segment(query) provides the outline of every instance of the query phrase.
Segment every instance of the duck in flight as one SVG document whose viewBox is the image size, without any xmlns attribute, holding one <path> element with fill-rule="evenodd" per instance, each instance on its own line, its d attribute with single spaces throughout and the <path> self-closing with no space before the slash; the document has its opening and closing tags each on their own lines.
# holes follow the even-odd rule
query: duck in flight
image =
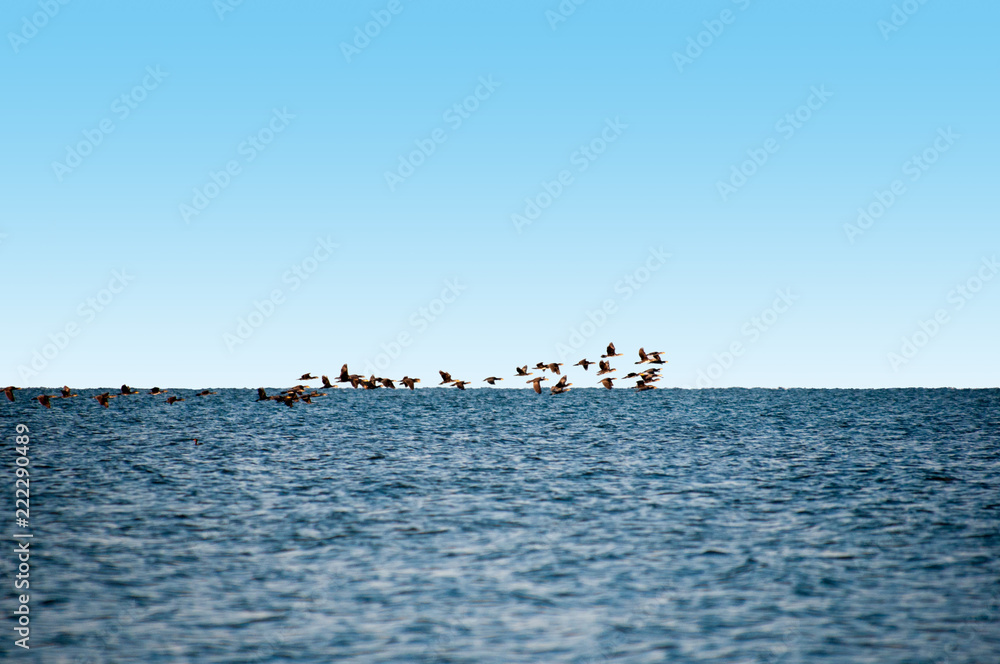
<svg viewBox="0 0 1000 664">
<path fill-rule="evenodd" d="M 153 395 L 157 395 L 162 394 L 168 392 L 165 390 L 161 390 L 157 387 L 153 387 L 148 393 L 148 394 Z"/>
<path fill-rule="evenodd" d="M 48 409 L 52 408 L 51 407 L 50 400 L 52 397 L 52 395 L 47 395 L 43 394 L 37 396 L 36 399 L 41 405 Z"/>
<path fill-rule="evenodd" d="M 216 392 L 208 390 L 204 390 L 194 395 L 197 396 L 203 396 L 212 395 L 216 394 Z"/>
<path fill-rule="evenodd" d="M 548 379 L 543 376 L 541 376 L 525 382 L 528 383 L 532 383 L 534 391 L 538 394 L 541 394 L 541 389 L 540 382 Z"/>
<path fill-rule="evenodd" d="M 439 370 L 439 374 L 441 375 L 442 381 L 438 385 L 443 385 L 449 383 L 454 382 L 454 379 L 452 379 L 451 374 L 447 372 Z"/>
<path fill-rule="evenodd" d="M 563 393 L 569 391 L 570 387 L 573 383 L 568 383 L 568 376 L 563 376 L 556 384 L 551 387 L 551 394 L 558 394 Z"/>
<path fill-rule="evenodd" d="M 12 402 L 16 400 L 15 399 L 13 392 L 22 388 L 11 386 L 7 386 L 3 391 L 7 399 Z"/>
<path fill-rule="evenodd" d="M 534 374 L 527 371 L 528 368 L 526 364 L 524 367 L 516 367 L 516 376 L 529 376 Z"/>
<path fill-rule="evenodd" d="M 113 398 L 108 391 L 107 392 L 100 394 L 93 396 L 103 408 L 108 408 L 109 399 Z"/>
<path fill-rule="evenodd" d="M 141 393 L 138 390 L 134 391 L 126 384 L 123 384 L 120 389 L 120 395 L 132 395 Z"/>
<path fill-rule="evenodd" d="M 651 364 L 663 364 L 667 362 L 661 359 L 662 351 L 646 353 L 641 346 L 638 352 L 640 359 L 636 364 L 650 363 Z"/>
<path fill-rule="evenodd" d="M 415 384 L 421 381 L 419 378 L 411 378 L 405 375 L 400 382 L 405 386 L 411 390 L 415 390 Z"/>
<path fill-rule="evenodd" d="M 79 396 L 78 394 L 72 393 L 71 389 L 67 386 L 63 386 L 61 389 L 61 393 L 59 398 L 69 398 Z"/>
<path fill-rule="evenodd" d="M 331 383 L 327 375 L 321 375 L 322 387 L 321 389 L 329 389 L 337 387 Z"/>
<path fill-rule="evenodd" d="M 583 370 L 587 371 L 589 366 L 596 363 L 591 362 L 584 358 L 572 366 L 582 366 Z"/>
<path fill-rule="evenodd" d="M 610 390 L 613 388 L 613 378 L 609 377 L 601 380 L 600 383 L 606 388 Z"/>
<path fill-rule="evenodd" d="M 562 366 L 562 363 L 548 363 L 543 369 L 547 369 L 557 375 L 561 375 L 559 367 Z"/>
<path fill-rule="evenodd" d="M 485 379 L 484 378 L 484 382 L 486 382 L 491 385 L 495 385 L 497 380 L 502 381 L 503 379 L 504 378 L 492 376 Z"/>
<path fill-rule="evenodd" d="M 606 354 L 600 356 L 603 358 L 618 357 L 622 355 L 615 352 L 615 347 L 613 343 L 609 343 Z"/>
<path fill-rule="evenodd" d="M 310 375 L 312 374 L 308 372 L 303 374 L 299 377 L 299 380 L 315 380 L 318 378 L 317 377 Z"/>
<path fill-rule="evenodd" d="M 611 368 L 609 361 L 601 360 L 599 364 L 600 371 L 596 372 L 598 376 L 608 373 L 616 371 L 616 369 Z"/>
<path fill-rule="evenodd" d="M 167 403 L 172 405 L 173 404 L 180 401 L 184 401 L 186 399 L 178 397 L 172 396 L 166 400 Z"/>
<path fill-rule="evenodd" d="M 465 385 L 471 384 L 470 382 L 466 381 L 465 381 L 458 380 L 454 381 L 454 386 L 459 389 L 461 390 L 465 390 Z"/>
</svg>

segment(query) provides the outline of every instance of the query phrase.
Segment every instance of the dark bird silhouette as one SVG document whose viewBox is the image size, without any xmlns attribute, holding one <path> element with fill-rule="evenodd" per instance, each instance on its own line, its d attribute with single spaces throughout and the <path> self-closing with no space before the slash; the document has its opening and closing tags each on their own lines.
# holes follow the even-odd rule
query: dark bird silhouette
<svg viewBox="0 0 1000 664">
<path fill-rule="evenodd" d="M 634 389 L 637 391 L 645 391 L 647 390 L 658 389 L 654 386 L 646 383 L 642 381 L 638 381 Z"/>
<path fill-rule="evenodd" d="M 600 381 L 601 384 L 609 390 L 613 388 L 613 379 L 609 377 L 610 378 L 605 378 Z"/>
<path fill-rule="evenodd" d="M 394 382 L 389 378 L 381 378 L 380 380 L 383 387 L 391 389 L 396 389 Z"/>
<path fill-rule="evenodd" d="M 120 393 L 123 395 L 128 395 L 139 394 L 139 391 L 133 391 L 127 384 L 123 384 L 120 389 Z"/>
<path fill-rule="evenodd" d="M 516 376 L 529 376 L 534 374 L 527 372 L 527 364 L 523 367 L 516 367 Z"/>
<path fill-rule="evenodd" d="M 448 384 L 446 383 L 454 382 L 450 374 L 450 373 L 443 371 L 439 370 L 439 374 L 441 375 L 442 379 L 441 383 L 438 385 Z"/>
<path fill-rule="evenodd" d="M 8 386 L 3 390 L 7 399 L 12 402 L 15 400 L 13 392 L 22 388 L 12 386 Z"/>
<path fill-rule="evenodd" d="M 495 385 L 497 380 L 502 381 L 503 379 L 504 378 L 492 376 L 485 379 L 484 378 L 484 382 L 487 382 L 488 384 Z"/>
<path fill-rule="evenodd" d="M 463 381 L 457 380 L 453 382 L 455 386 L 456 387 L 461 390 L 465 390 L 465 385 L 470 384 L 468 381 Z"/>
<path fill-rule="evenodd" d="M 310 375 L 312 374 L 308 372 L 303 374 L 302 374 L 299 379 L 300 380 L 315 380 L 318 378 L 317 377 Z"/>
<path fill-rule="evenodd" d="M 265 388 L 259 387 L 257 391 L 258 397 L 256 400 L 257 402 L 269 400 L 273 399 L 266 394 Z"/>
<path fill-rule="evenodd" d="M 640 358 L 640 362 L 635 362 L 635 364 L 650 363 L 662 363 L 660 356 L 663 352 L 651 352 L 647 354 L 641 346 L 638 352 Z"/>
<path fill-rule="evenodd" d="M 71 389 L 67 386 L 62 386 L 61 391 L 60 398 L 69 398 L 79 396 L 78 394 L 72 393 Z"/>
<path fill-rule="evenodd" d="M 599 364 L 600 371 L 596 372 L 598 376 L 615 371 L 617 370 L 612 368 L 611 369 L 609 361 L 601 360 Z"/>
<path fill-rule="evenodd" d="M 173 396 L 170 396 L 166 401 L 167 403 L 172 405 L 172 404 L 180 401 L 184 401 L 186 399 Z"/>
<path fill-rule="evenodd" d="M 204 390 L 196 394 L 196 396 L 203 396 L 212 395 L 216 394 L 216 392 L 208 390 Z"/>
<path fill-rule="evenodd" d="M 617 357 L 621 356 L 621 354 L 617 354 L 613 343 L 609 343 L 606 354 L 605 354 L 600 357 L 604 358 Z"/>
<path fill-rule="evenodd" d="M 322 387 L 324 389 L 329 389 L 337 386 L 332 385 L 327 375 L 321 375 Z"/>
<path fill-rule="evenodd" d="M 596 364 L 593 362 L 591 362 L 586 359 L 582 359 L 577 363 L 573 366 L 582 366 L 585 371 L 588 370 L 589 365 Z"/>
<path fill-rule="evenodd" d="M 101 394 L 95 395 L 94 397 L 103 408 L 108 408 L 108 403 L 110 398 L 112 398 L 109 392 L 106 392 Z"/>
<path fill-rule="evenodd" d="M 346 383 L 353 382 L 348 370 L 348 365 L 345 363 L 342 367 L 338 378 L 338 382 L 342 383 Z"/>
<path fill-rule="evenodd" d="M 538 362 L 535 366 L 534 369 L 543 370 L 543 371 L 547 368 L 546 364 L 542 362 Z"/>
<path fill-rule="evenodd" d="M 528 383 L 532 383 L 534 391 L 538 394 L 542 393 L 541 392 L 541 388 L 540 383 L 548 379 L 543 376 L 541 377 L 537 377 L 533 379 L 525 382 Z"/>
<path fill-rule="evenodd" d="M 415 388 L 415 384 L 421 380 L 407 377 L 409 376 L 404 376 L 400 382 L 405 386 L 412 390 L 416 389 Z"/>
<path fill-rule="evenodd" d="M 50 401 L 51 395 L 46 395 L 42 394 L 37 396 L 36 399 L 41 405 L 50 410 L 51 406 Z"/>
<path fill-rule="evenodd" d="M 161 390 L 157 387 L 154 387 L 147 393 L 153 395 L 157 395 L 162 394 L 168 392 L 165 390 Z"/>
<path fill-rule="evenodd" d="M 561 374 L 559 367 L 562 366 L 562 363 L 548 363 L 544 368 L 558 375 L 562 375 Z"/>
<path fill-rule="evenodd" d="M 563 376 L 556 384 L 551 387 L 551 394 L 558 394 L 563 393 L 568 391 L 572 383 L 568 383 L 568 376 Z"/>
</svg>

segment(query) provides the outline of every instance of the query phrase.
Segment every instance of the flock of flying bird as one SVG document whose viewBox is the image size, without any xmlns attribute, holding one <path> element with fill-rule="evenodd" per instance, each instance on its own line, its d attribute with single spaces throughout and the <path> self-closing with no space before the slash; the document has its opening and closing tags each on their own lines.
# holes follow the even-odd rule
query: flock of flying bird
<svg viewBox="0 0 1000 664">
<path fill-rule="evenodd" d="M 307 373 L 300 376 L 299 381 L 321 380 L 323 386 L 314 389 L 302 384 L 297 385 L 276 395 L 267 395 L 264 387 L 258 388 L 258 401 L 276 401 L 292 407 L 296 401 L 311 403 L 311 399 L 325 394 L 319 391 L 338 387 L 325 375 L 317 377 Z M 373 376 L 368 378 L 348 372 L 348 364 L 343 364 L 336 383 L 349 384 L 354 388 L 375 389 L 382 388 L 397 389 L 393 379 Z M 658 366 L 652 366 L 641 372 L 632 371 L 620 379 L 637 378 L 634 390 L 641 391 L 656 389 L 653 384 L 660 379 Z M 621 357 L 611 342 L 597 363 L 583 359 L 572 366 L 581 366 L 586 372 L 593 363 L 598 365 L 597 377 L 617 371 L 609 365 L 612 357 Z M 560 368 L 564 364 L 539 362 L 531 369 L 551 372 L 562 377 L 549 389 L 553 395 L 567 392 L 573 384 L 568 382 L 568 376 L 561 374 Z M 110 400 L 117 397 L 141 394 L 122 384 L 119 395 L 108 392 L 92 396 L 102 407 L 107 408 Z M 661 357 L 662 351 L 646 352 L 641 347 L 638 351 L 639 361 L 633 364 L 661 365 L 668 362 Z M 59 395 L 38 395 L 35 399 L 46 408 L 51 408 L 51 400 L 77 397 L 68 386 L 64 386 Z M 454 379 L 449 372 L 439 371 L 442 380 L 438 385 L 452 385 L 462 391 L 471 382 Z M 420 379 L 405 376 L 397 382 L 413 391 Z M 530 383 L 537 394 L 542 392 L 541 382 L 549 379 L 544 376 L 539 376 L 524 382 Z M 526 365 L 515 368 L 517 377 L 533 376 Z M 10 402 L 15 400 L 14 391 L 21 388 L 9 386 L 2 390 Z M 612 389 L 615 378 L 608 376 L 598 382 L 608 389 Z M 165 403 L 172 404 L 185 400 L 183 397 L 169 396 Z M 491 376 L 482 381 L 492 385 L 504 378 Z M 161 395 L 168 391 L 154 387 L 146 394 Z M 194 395 L 199 397 L 217 394 L 209 390 L 204 390 Z"/>
</svg>

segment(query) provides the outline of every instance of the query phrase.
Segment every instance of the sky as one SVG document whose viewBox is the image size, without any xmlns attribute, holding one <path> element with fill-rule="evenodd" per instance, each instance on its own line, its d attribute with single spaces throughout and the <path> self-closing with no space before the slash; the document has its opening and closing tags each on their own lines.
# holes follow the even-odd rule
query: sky
<svg viewBox="0 0 1000 664">
<path fill-rule="evenodd" d="M 989 2 L 854 0 L 823 3 L 738 1 L 614 3 L 594 0 L 489 3 L 382 1 L 276 3 L 250 0 L 133 3 L 11 0 L 0 11 L 4 117 L 0 177 L 0 265 L 8 278 L 2 293 L 0 383 L 27 386 L 247 387 L 292 385 L 302 372 L 335 375 L 346 361 L 353 372 L 419 377 L 432 386 L 440 368 L 477 385 L 490 374 L 505 377 L 504 387 L 524 387 L 513 375 L 517 365 L 595 359 L 614 341 L 619 376 L 632 369 L 638 347 L 664 352 L 663 387 L 994 387 L 1000 375 L 1000 280 L 997 184 L 999 5 Z M 596 386 L 597 377 L 576 367 L 570 375 L 575 387 Z"/>
</svg>

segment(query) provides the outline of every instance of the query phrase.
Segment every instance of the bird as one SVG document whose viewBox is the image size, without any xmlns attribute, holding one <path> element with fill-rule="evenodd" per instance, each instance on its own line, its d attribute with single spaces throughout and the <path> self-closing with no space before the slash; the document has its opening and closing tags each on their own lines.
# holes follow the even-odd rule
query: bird
<svg viewBox="0 0 1000 664">
<path fill-rule="evenodd" d="M 202 443 L 200 443 L 198 438 L 195 438 L 193 441 L 195 445 L 199 445 Z"/>
<path fill-rule="evenodd" d="M 461 390 L 465 390 L 465 385 L 470 384 L 468 381 L 463 381 L 457 380 L 455 381 L 454 382 L 454 386 Z"/>
<path fill-rule="evenodd" d="M 415 383 L 420 382 L 420 378 L 409 378 L 408 376 L 404 376 L 400 382 L 411 390 L 415 390 Z"/>
<path fill-rule="evenodd" d="M 43 394 L 36 396 L 36 400 L 47 409 L 51 409 L 50 400 L 51 396 Z"/>
<path fill-rule="evenodd" d="M 154 387 L 147 393 L 153 395 L 157 395 L 168 392 L 165 390 L 160 390 L 160 388 L 154 386 Z"/>
<path fill-rule="evenodd" d="M 69 398 L 79 396 L 78 394 L 74 394 L 68 386 L 63 386 L 61 389 L 61 393 L 60 398 Z"/>
<path fill-rule="evenodd" d="M 170 396 L 166 401 L 167 403 L 172 405 L 172 404 L 180 401 L 184 401 L 186 399 L 173 396 Z"/>
<path fill-rule="evenodd" d="M 94 397 L 102 407 L 107 408 L 109 399 L 112 397 L 109 392 L 107 392 L 100 394 L 94 396 Z"/>
<path fill-rule="evenodd" d="M 563 376 L 556 384 L 551 387 L 551 394 L 559 394 L 568 391 L 572 383 L 568 383 L 568 376 Z"/>
<path fill-rule="evenodd" d="M 124 395 L 128 395 L 139 394 L 139 391 L 133 391 L 127 384 L 123 384 L 120 389 L 120 394 Z"/>
<path fill-rule="evenodd" d="M 617 370 L 612 368 L 611 369 L 609 361 L 601 360 L 599 364 L 600 371 L 598 371 L 597 375 L 601 375 L 615 371 Z"/>
<path fill-rule="evenodd" d="M 527 364 L 523 367 L 516 367 L 516 376 L 529 376 L 534 374 L 527 371 Z"/>
<path fill-rule="evenodd" d="M 662 351 L 646 353 L 642 347 L 639 348 L 638 353 L 640 358 L 640 362 L 635 362 L 635 364 L 650 363 L 664 363 L 660 358 Z"/>
<path fill-rule="evenodd" d="M 497 380 L 502 381 L 503 379 L 504 378 L 492 376 L 485 379 L 484 378 L 484 382 L 487 382 L 488 384 L 495 385 Z"/>
<path fill-rule="evenodd" d="M 453 382 L 450 373 L 444 371 L 438 370 L 442 378 L 442 382 L 438 384 L 441 385 L 448 383 Z"/>
<path fill-rule="evenodd" d="M 562 375 L 561 374 L 559 367 L 562 366 L 562 363 L 550 363 L 544 367 L 550 371 L 558 375 Z"/>
<path fill-rule="evenodd" d="M 203 396 L 212 395 L 216 394 L 216 392 L 208 390 L 204 390 L 194 395 L 197 396 Z"/>
<path fill-rule="evenodd" d="M 642 381 L 638 381 L 634 389 L 637 391 L 642 391 L 654 389 L 658 389 L 655 386 L 647 384 Z"/>
<path fill-rule="evenodd" d="M 261 401 L 272 400 L 272 397 L 269 397 L 266 393 L 265 388 L 259 387 L 257 390 L 258 397 L 256 400 L 257 402 Z"/>
<path fill-rule="evenodd" d="M 394 382 L 389 378 L 381 378 L 380 380 L 383 387 L 391 389 L 396 389 Z"/>
<path fill-rule="evenodd" d="M 11 386 L 7 386 L 3 391 L 9 401 L 13 402 L 15 400 L 13 392 L 22 388 Z"/>
<path fill-rule="evenodd" d="M 342 367 L 338 378 L 338 382 L 345 383 L 352 382 L 352 378 L 348 371 L 348 365 L 345 363 Z"/>
<path fill-rule="evenodd" d="M 533 368 L 536 369 L 543 370 L 543 371 L 547 368 L 546 364 L 542 362 L 538 362 Z"/>
<path fill-rule="evenodd" d="M 321 375 L 322 384 L 322 388 L 327 389 L 337 387 L 332 385 L 327 375 Z"/>
<path fill-rule="evenodd" d="M 605 387 L 610 390 L 613 388 L 613 379 L 609 377 L 601 380 L 600 383 Z"/>
<path fill-rule="evenodd" d="M 588 370 L 589 365 L 596 364 L 593 362 L 591 362 L 586 359 L 582 359 L 573 366 L 582 366 L 585 371 Z"/>
<path fill-rule="evenodd" d="M 648 356 L 650 358 L 647 363 L 654 364 L 664 364 L 669 361 L 664 360 L 660 357 L 660 353 L 649 353 Z"/>
<path fill-rule="evenodd" d="M 603 358 L 618 357 L 622 354 L 617 354 L 613 343 L 609 343 L 606 354 L 601 356 Z"/>
<path fill-rule="evenodd" d="M 303 374 L 302 374 L 299 379 L 300 380 L 315 380 L 318 378 L 317 377 L 310 375 L 312 374 L 308 372 Z"/>
<path fill-rule="evenodd" d="M 536 393 L 539 394 L 541 393 L 541 389 L 540 382 L 548 379 L 543 376 L 541 377 L 537 377 L 533 379 L 525 382 L 528 383 L 533 383 L 533 388 Z"/>
</svg>

